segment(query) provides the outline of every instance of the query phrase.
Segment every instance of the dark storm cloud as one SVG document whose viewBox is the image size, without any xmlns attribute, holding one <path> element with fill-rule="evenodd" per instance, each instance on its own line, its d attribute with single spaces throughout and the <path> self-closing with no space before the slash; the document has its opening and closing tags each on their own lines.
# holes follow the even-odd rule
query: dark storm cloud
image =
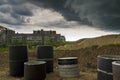
<svg viewBox="0 0 120 80">
<path fill-rule="evenodd" d="M 64 16 L 66 20 L 71 21 L 76 21 L 81 25 L 89 25 L 103 30 L 120 31 L 120 4 L 120 0 L 85 0 L 1 0 L 0 3 L 0 22 L 3 23 L 14 25 L 23 25 L 25 22 L 26 24 L 25 20 L 27 16 L 34 16 L 34 13 L 36 13 L 31 11 L 34 9 L 34 6 L 41 7 L 45 8 L 52 9 L 62 14 L 62 16 Z M 71 27 L 69 28 L 73 27 L 64 22 L 59 21 L 61 22 L 53 21 L 55 22 L 49 22 L 37 24 L 46 27 L 52 26 L 61 27 Z"/>
<path fill-rule="evenodd" d="M 25 17 L 33 17 L 36 12 L 31 11 L 37 8 L 35 7 L 39 8 L 42 7 L 40 8 L 45 8 L 53 10 L 54 13 L 54 10 L 59 12 L 62 13 L 66 13 L 64 14 L 63 15 L 65 16 L 70 15 L 68 16 L 71 18 L 70 19 L 74 17 L 70 17 L 71 15 L 74 16 L 71 14 L 70 13 L 66 15 L 66 14 L 69 11 L 61 10 L 64 5 L 60 2 L 64 2 L 61 0 L 62 1 L 51 0 L 53 1 L 46 0 L 42 1 L 44 0 L 1 0 L 0 5 L 0 23 L 4 23 L 10 25 L 20 25 L 24 26 L 30 23 L 31 25 L 30 20 L 30 18 L 25 19 L 27 18 Z M 50 27 L 68 28 L 72 27 L 75 24 L 69 24 L 65 21 L 64 20 L 62 21 L 63 20 L 51 21 L 47 21 L 46 19 L 46 22 L 40 22 L 36 24 L 33 25 L 35 26 Z M 66 18 L 67 20 L 67 18 L 69 19 L 67 16 Z M 15 26 L 18 27 L 20 26 Z"/>
<path fill-rule="evenodd" d="M 42 26 L 48 28 L 53 27 L 66 28 L 71 28 L 75 27 L 79 25 L 78 23 L 73 23 L 71 22 L 69 23 L 65 21 L 60 20 L 62 21 L 57 21 L 49 22 L 45 22 L 38 24 L 38 26 Z"/>
<path fill-rule="evenodd" d="M 21 5 L 13 7 L 13 13 L 15 13 L 19 15 L 28 16 L 32 16 L 33 15 L 31 11 L 32 10 L 28 10 L 30 9 L 28 8 L 24 5 Z"/>
<path fill-rule="evenodd" d="M 10 5 L 1 5 L 0 8 L 0 12 L 5 13 L 6 13 L 10 12 L 11 8 Z"/>
<path fill-rule="evenodd" d="M 34 1 L 39 1 L 40 3 L 43 2 L 41 3 L 46 3 L 47 7 L 49 4 L 49 7 L 54 8 L 54 10 L 55 10 L 62 14 L 66 19 L 66 20 L 70 21 L 75 20 L 73 21 L 77 21 L 81 24 L 83 24 L 93 26 L 100 29 L 105 30 L 109 30 L 120 31 L 120 7 L 119 3 L 120 5 L 120 0 L 110 0 L 112 1 L 108 0 L 43 0 L 45 1 L 41 0 L 36 0 Z"/>
<path fill-rule="evenodd" d="M 63 21 L 54 21 L 52 22 L 48 22 L 40 23 L 39 26 L 48 27 L 48 28 L 51 27 L 55 27 L 66 28 L 70 27 L 69 28 L 72 26 Z"/>
<path fill-rule="evenodd" d="M 66 8 L 64 7 L 66 3 L 67 0 L 30 0 L 28 1 L 36 5 L 44 8 L 48 8 L 51 9 L 51 8 L 60 13 L 67 19 L 65 20 L 71 21 L 72 20 L 79 21 L 83 22 L 82 21 L 77 14 L 72 11 L 68 8 Z M 40 3 L 43 3 L 43 5 L 40 5 Z"/>
<path fill-rule="evenodd" d="M 67 0 L 65 7 L 68 8 L 76 13 L 80 18 L 80 19 L 84 21 L 85 20 L 92 24 L 94 26 L 104 30 L 111 30 L 120 31 L 120 7 L 119 3 L 120 5 L 120 0 L 110 0 L 112 1 L 108 0 L 73 0 L 75 1 L 71 0 Z"/>
<path fill-rule="evenodd" d="M 15 5 L 19 5 L 24 3 L 26 0 L 6 0 L 7 2 L 7 3 Z"/>
<path fill-rule="evenodd" d="M 23 0 L 1 0 L 0 3 L 0 23 L 3 23 L 13 25 L 19 25 L 25 23 L 24 19 L 25 21 L 25 16 L 32 16 L 33 14 L 31 10 L 33 9 L 29 7 L 31 7 L 31 5 L 27 4 L 27 2 Z"/>
</svg>

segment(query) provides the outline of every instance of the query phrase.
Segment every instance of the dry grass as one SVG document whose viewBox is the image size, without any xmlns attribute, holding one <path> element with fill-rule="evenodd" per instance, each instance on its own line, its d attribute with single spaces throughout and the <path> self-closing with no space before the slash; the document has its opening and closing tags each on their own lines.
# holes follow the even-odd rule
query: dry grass
<svg viewBox="0 0 120 80">
<path fill-rule="evenodd" d="M 53 59 L 55 59 L 54 62 L 54 72 L 49 74 L 47 74 L 46 80 L 96 80 L 96 72 L 92 72 L 88 71 L 89 72 L 86 71 L 82 71 L 84 72 L 80 71 L 80 77 L 76 78 L 61 78 L 60 79 L 58 70 L 57 65 L 58 67 L 57 63 L 57 59 L 56 58 Z M 4 53 L 0 53 L 0 80 L 24 80 L 24 77 L 22 78 L 13 77 L 9 76 L 9 68 L 8 64 L 9 66 L 8 57 L 8 53 L 6 52 Z M 29 60 L 36 60 L 34 52 L 30 53 L 29 54 Z M 57 54 L 58 55 L 59 53 L 55 53 L 55 55 Z M 55 58 L 56 56 L 57 57 L 56 55 Z"/>
<path fill-rule="evenodd" d="M 66 44 L 68 45 L 61 46 L 55 49 L 60 50 L 77 50 L 83 48 L 95 46 L 101 46 L 113 44 L 118 45 L 119 44 L 120 46 L 120 35 L 105 35 L 107 36 L 103 36 L 94 38 L 89 38 L 81 39 L 75 42 L 70 43 L 72 44 Z"/>
<path fill-rule="evenodd" d="M 83 39 L 76 42 L 73 42 L 73 44 L 71 44 L 60 47 L 54 51 L 54 72 L 49 74 L 47 74 L 46 80 L 97 80 L 97 56 L 100 55 L 106 54 L 109 55 L 111 54 L 116 55 L 120 55 L 120 45 L 110 45 L 111 44 L 120 44 L 120 35 L 111 35 L 107 36 L 104 36 L 96 38 L 90 39 Z M 61 57 L 71 57 L 69 56 L 74 56 L 78 57 L 80 72 L 80 77 L 76 78 L 61 78 L 59 77 L 58 64 L 57 59 Z M 8 63 L 9 65 L 8 58 L 8 51 L 4 51 L 3 53 L 3 49 L 1 50 L 0 48 L 0 80 L 24 80 L 24 76 L 23 78 L 17 78 L 9 76 L 9 68 Z M 35 52 L 34 52 L 30 50 L 29 55 L 29 60 L 36 60 Z M 110 46 L 102 46 L 104 45 L 108 45 Z"/>
<path fill-rule="evenodd" d="M 49 74 L 47 74 L 46 80 L 97 80 L 97 57 L 98 55 L 109 54 L 107 55 L 111 54 L 118 55 L 120 54 L 120 46 L 105 46 L 101 47 L 93 46 L 95 47 L 90 47 L 82 49 L 76 50 L 66 50 L 54 51 L 54 72 Z M 69 56 L 75 56 L 79 58 L 79 63 L 80 73 L 80 77 L 76 78 L 60 78 L 59 75 L 58 68 L 57 59 L 61 57 L 66 57 Z M 7 51 L 3 53 L 2 51 L 0 54 L 0 80 L 24 80 L 24 78 L 16 78 L 9 76 L 9 69 L 8 62 L 9 64 L 8 59 L 8 55 Z M 29 55 L 29 60 L 36 60 L 35 54 L 34 52 L 30 52 Z"/>
</svg>

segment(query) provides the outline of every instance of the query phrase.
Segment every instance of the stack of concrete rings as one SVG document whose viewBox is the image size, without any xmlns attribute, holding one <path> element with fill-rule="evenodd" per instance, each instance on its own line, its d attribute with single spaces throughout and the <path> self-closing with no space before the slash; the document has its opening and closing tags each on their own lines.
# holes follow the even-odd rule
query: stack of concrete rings
<svg viewBox="0 0 120 80">
<path fill-rule="evenodd" d="M 97 76 L 98 80 L 113 80 L 113 76 L 112 67 L 112 62 L 115 61 L 120 61 L 120 56 L 114 55 L 100 55 L 102 56 L 98 56 L 98 62 L 97 60 L 98 66 L 98 78 Z"/>
<path fill-rule="evenodd" d="M 112 65 L 113 75 L 113 80 L 120 80 L 120 61 L 114 61 L 113 63 L 112 61 Z"/>
<path fill-rule="evenodd" d="M 15 46 L 13 45 L 9 47 L 9 64 L 10 76 L 19 77 L 23 77 L 24 75 L 24 62 L 27 62 L 28 60 L 28 53 L 27 46 Z"/>
<path fill-rule="evenodd" d="M 46 62 L 44 61 L 32 61 L 30 62 L 25 62 L 24 65 L 24 76 L 25 80 L 45 80 L 46 76 Z"/>
<path fill-rule="evenodd" d="M 52 46 L 44 45 L 40 45 L 36 47 L 37 60 L 40 61 L 46 61 L 46 72 L 48 73 L 53 72 L 53 47 Z"/>
<path fill-rule="evenodd" d="M 79 77 L 79 70 L 80 72 L 78 64 L 78 58 L 76 57 L 63 57 L 65 58 L 60 58 L 58 59 L 58 63 L 59 67 L 58 65 L 59 69 L 59 76 L 63 78 L 70 78 Z"/>
</svg>

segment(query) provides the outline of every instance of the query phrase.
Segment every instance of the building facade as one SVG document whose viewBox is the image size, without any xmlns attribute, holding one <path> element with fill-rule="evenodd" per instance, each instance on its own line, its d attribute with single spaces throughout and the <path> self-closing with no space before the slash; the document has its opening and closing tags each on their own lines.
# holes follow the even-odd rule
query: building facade
<svg viewBox="0 0 120 80">
<path fill-rule="evenodd" d="M 56 31 L 51 31 L 53 30 L 47 31 L 42 30 L 44 29 L 38 30 L 34 30 L 33 33 L 28 34 L 22 33 L 15 33 L 15 31 L 13 30 L 7 29 L 3 29 L 5 30 L 1 30 L 0 33 L 0 43 L 3 44 L 1 43 L 5 44 L 10 43 L 16 43 L 14 42 L 19 43 L 23 43 L 21 42 L 26 43 L 36 44 L 34 43 L 38 44 L 36 43 L 45 44 L 45 42 L 50 41 L 48 40 L 59 42 L 65 42 L 65 37 L 60 34 L 57 34 Z"/>
</svg>

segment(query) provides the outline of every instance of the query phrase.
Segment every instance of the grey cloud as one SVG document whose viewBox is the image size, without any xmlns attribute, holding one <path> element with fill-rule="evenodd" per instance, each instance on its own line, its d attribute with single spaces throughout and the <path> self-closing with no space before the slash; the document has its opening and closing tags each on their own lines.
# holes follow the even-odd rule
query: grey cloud
<svg viewBox="0 0 120 80">
<path fill-rule="evenodd" d="M 6 4 L 7 2 L 7 0 L 0 0 L 0 5 Z"/>
<path fill-rule="evenodd" d="M 11 6 L 6 4 L 2 5 L 0 7 L 0 12 L 5 13 L 11 12 Z"/>
<path fill-rule="evenodd" d="M 30 9 L 30 7 L 29 9 L 26 5 L 22 4 L 21 5 L 13 6 L 12 10 L 13 8 L 13 13 L 15 13 L 19 15 L 28 16 L 32 16 L 33 14 Z"/>
<path fill-rule="evenodd" d="M 79 23 L 78 25 L 89 25 L 92 27 L 98 28 L 103 30 L 116 31 L 120 31 L 120 4 L 120 0 L 85 0 L 1 0 L 0 3 L 0 22 L 3 23 L 17 25 L 26 25 L 23 23 L 28 23 L 25 21 L 26 17 L 31 16 L 29 17 L 34 16 L 34 13 L 36 13 L 31 11 L 37 8 L 32 5 L 34 5 L 38 7 L 41 7 L 51 9 L 51 8 L 58 12 L 62 14 L 68 22 L 60 21 L 47 22 L 47 21 L 44 23 L 40 23 L 36 25 L 47 27 L 52 26 L 67 28 L 70 28 L 76 25 L 70 26 L 73 24 L 68 24 L 69 21 L 75 21 Z M 28 22 L 29 24 L 29 19 Z"/>
<path fill-rule="evenodd" d="M 6 0 L 7 2 L 7 3 L 15 5 L 19 5 L 25 3 L 26 0 Z"/>
<path fill-rule="evenodd" d="M 25 23 L 29 23 L 29 20 L 26 21 L 26 17 L 29 16 L 27 17 L 31 16 L 30 17 L 34 16 L 32 10 L 36 8 L 32 5 L 40 6 L 39 7 L 47 8 L 51 9 L 52 8 L 57 11 L 61 13 L 64 17 L 66 17 L 67 20 L 76 19 L 77 16 L 65 9 L 63 10 L 60 8 L 63 6 L 59 6 L 59 7 L 55 5 L 60 5 L 63 4 L 60 2 L 65 0 L 58 1 L 52 0 L 53 1 L 43 0 L 45 1 L 41 0 L 2 0 L 2 2 L 0 2 L 3 5 L 0 5 L 0 12 L 4 14 L 4 16 L 2 15 L 0 13 L 0 17 L 1 15 L 2 17 L 0 20 L 0 22 L 12 25 L 25 25 Z M 37 25 L 47 27 L 54 26 L 64 28 L 70 28 L 71 26 L 66 22 L 60 21 L 56 21 L 50 22 L 46 21 L 45 23 L 40 23 Z M 56 3 L 58 4 L 54 5 Z M 6 14 L 6 18 L 5 16 Z M 79 19 L 78 17 L 77 19 Z"/>
<path fill-rule="evenodd" d="M 93 26 L 98 27 L 98 28 L 103 30 L 120 31 L 120 7 L 119 9 L 120 5 L 119 6 L 120 2 L 119 0 L 111 0 L 113 1 L 107 0 L 73 0 L 75 1 L 71 0 L 67 0 L 67 2 L 65 6 L 66 8 L 70 8 L 69 9 L 74 11 L 81 19 L 82 20 L 86 19 L 88 22 L 92 23 Z"/>
<path fill-rule="evenodd" d="M 63 20 L 59 21 L 55 21 L 51 22 L 46 22 L 38 24 L 39 26 L 48 27 L 49 28 L 50 27 L 54 27 L 65 28 L 69 28 L 73 27 L 73 24 L 68 23 L 65 21 L 61 21 Z"/>
<path fill-rule="evenodd" d="M 71 21 L 75 21 L 79 22 L 79 24 L 89 25 L 94 27 L 97 28 L 104 30 L 119 31 L 120 31 L 120 26 L 119 28 L 120 24 L 120 0 L 110 0 L 112 1 L 108 0 L 58 0 L 60 1 L 56 0 L 43 0 L 45 1 L 40 0 L 36 0 L 34 1 L 39 1 L 39 3 L 46 3 L 44 4 L 49 5 L 50 8 L 52 8 L 60 13 L 64 16 L 66 20 Z"/>
<path fill-rule="evenodd" d="M 21 24 L 21 20 L 19 20 L 21 19 L 17 20 L 18 18 L 15 17 L 15 19 L 12 15 L 11 17 L 11 14 L 7 13 L 9 14 L 0 13 L 0 20 L 2 23 L 11 24 L 18 25 L 16 24 Z M 17 15 L 17 17 L 18 17 L 18 16 Z"/>
<path fill-rule="evenodd" d="M 1 0 L 0 5 L 0 14 L 1 12 L 0 17 L 0 23 L 3 23 L 13 25 L 21 25 L 25 23 L 24 18 L 25 20 L 25 16 L 33 16 L 31 5 L 29 5 L 29 3 L 23 0 Z"/>
</svg>

